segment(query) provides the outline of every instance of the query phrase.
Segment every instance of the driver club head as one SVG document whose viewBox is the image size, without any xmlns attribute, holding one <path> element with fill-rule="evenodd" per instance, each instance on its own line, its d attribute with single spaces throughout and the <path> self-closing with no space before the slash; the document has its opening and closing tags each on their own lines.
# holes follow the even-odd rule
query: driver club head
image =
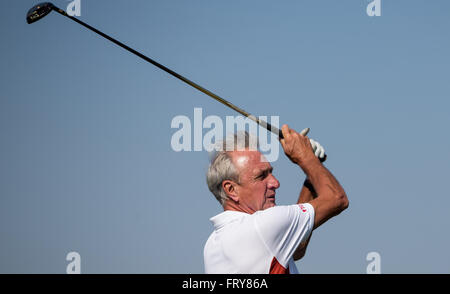
<svg viewBox="0 0 450 294">
<path fill-rule="evenodd" d="M 26 19 L 28 24 L 30 24 L 39 20 L 44 17 L 51 12 L 54 7 L 53 3 L 47 2 L 43 2 L 45 3 L 40 3 L 31 8 L 28 12 L 27 15 Z"/>
</svg>

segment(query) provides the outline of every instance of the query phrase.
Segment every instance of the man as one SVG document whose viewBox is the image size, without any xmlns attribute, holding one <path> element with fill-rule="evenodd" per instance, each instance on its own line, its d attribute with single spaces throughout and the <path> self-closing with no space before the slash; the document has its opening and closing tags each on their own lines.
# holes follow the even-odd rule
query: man
<svg viewBox="0 0 450 294">
<path fill-rule="evenodd" d="M 286 206 L 276 206 L 275 201 L 276 190 L 281 185 L 272 173 L 273 169 L 260 152 L 250 146 L 249 137 L 245 137 L 244 148 L 237 148 L 236 141 L 232 149 L 225 141 L 222 151 L 217 152 L 211 161 L 207 176 L 208 187 L 224 208 L 223 212 L 211 219 L 215 229 L 205 244 L 204 253 L 205 273 L 245 274 L 298 273 L 294 261 L 303 257 L 310 237 L 313 230 L 348 207 L 349 202 L 344 190 L 332 174 L 323 166 L 318 157 L 324 157 L 324 151 L 321 145 L 305 136 L 307 132 L 298 133 L 286 125 L 282 125 L 283 138 L 280 141 L 286 155 L 292 162 L 300 167 L 307 176 L 299 197 L 298 204 Z"/>
</svg>

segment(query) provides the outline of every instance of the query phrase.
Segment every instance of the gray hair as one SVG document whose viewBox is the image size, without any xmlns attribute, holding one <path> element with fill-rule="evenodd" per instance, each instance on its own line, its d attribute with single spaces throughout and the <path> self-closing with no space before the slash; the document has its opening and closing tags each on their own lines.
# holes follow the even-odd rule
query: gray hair
<svg viewBox="0 0 450 294">
<path fill-rule="evenodd" d="M 224 141 L 217 142 L 214 147 L 215 152 L 213 152 L 210 160 L 210 164 L 207 173 L 206 180 L 209 189 L 219 202 L 223 206 L 228 198 L 222 186 L 223 181 L 230 180 L 239 183 L 239 175 L 231 159 L 229 152 L 247 150 L 245 149 L 258 150 L 258 141 L 256 135 L 249 135 L 245 130 L 234 134 L 228 135 Z"/>
</svg>

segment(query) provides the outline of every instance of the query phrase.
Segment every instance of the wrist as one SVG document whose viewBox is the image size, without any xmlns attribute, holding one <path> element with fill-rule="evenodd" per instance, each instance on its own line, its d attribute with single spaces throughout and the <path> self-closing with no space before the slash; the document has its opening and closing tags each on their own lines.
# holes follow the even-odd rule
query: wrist
<svg viewBox="0 0 450 294">
<path fill-rule="evenodd" d="M 309 174 L 314 170 L 322 165 L 320 161 L 315 155 L 305 158 L 301 160 L 296 161 L 296 162 L 305 173 L 307 176 L 307 181 L 309 181 Z"/>
</svg>

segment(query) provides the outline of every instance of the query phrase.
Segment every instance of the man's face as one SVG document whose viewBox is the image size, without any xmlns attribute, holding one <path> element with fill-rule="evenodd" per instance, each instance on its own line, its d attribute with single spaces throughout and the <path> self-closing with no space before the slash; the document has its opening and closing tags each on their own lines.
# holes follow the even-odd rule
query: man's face
<svg viewBox="0 0 450 294">
<path fill-rule="evenodd" d="M 273 176 L 272 171 L 273 169 L 269 163 L 264 158 L 262 154 L 258 151 L 245 150 L 243 151 L 234 151 L 229 153 L 239 175 L 239 183 L 236 187 L 236 191 L 239 201 L 238 205 L 243 210 L 249 213 L 252 213 L 259 210 L 263 210 L 275 206 L 275 191 L 280 185 L 277 179 Z"/>
</svg>

